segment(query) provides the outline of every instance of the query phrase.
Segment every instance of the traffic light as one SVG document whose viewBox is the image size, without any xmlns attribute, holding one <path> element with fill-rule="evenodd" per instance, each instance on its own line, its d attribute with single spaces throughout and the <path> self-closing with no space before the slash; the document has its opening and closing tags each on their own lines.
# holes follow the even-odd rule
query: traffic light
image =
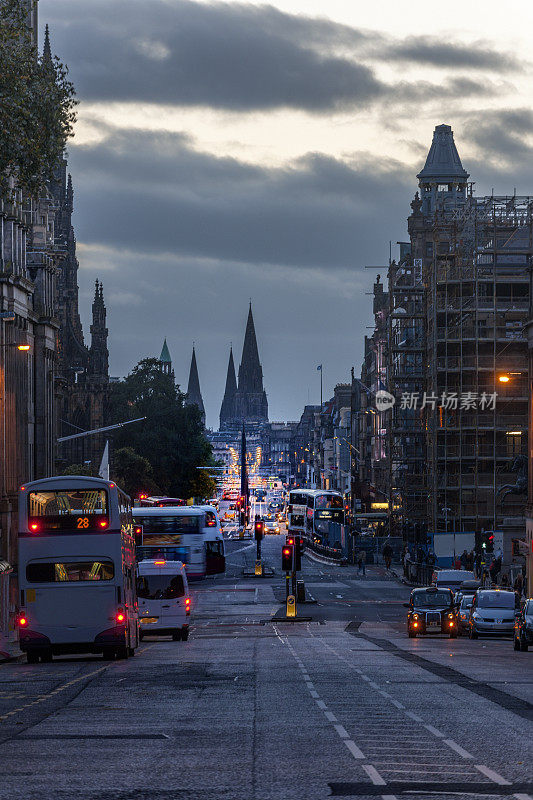
<svg viewBox="0 0 533 800">
<path fill-rule="evenodd" d="M 143 526 L 141 525 L 134 525 L 134 530 L 135 544 L 140 547 L 143 543 Z"/>
<path fill-rule="evenodd" d="M 264 534 L 264 524 L 263 520 L 260 519 L 255 521 L 254 529 L 255 537 L 256 540 L 260 540 L 263 538 Z"/>
<path fill-rule="evenodd" d="M 292 572 L 294 569 L 294 552 L 295 548 L 293 544 L 286 544 L 282 549 L 282 571 L 288 572 Z"/>
<path fill-rule="evenodd" d="M 489 553 L 494 553 L 494 533 L 491 531 L 484 531 L 482 534 L 482 547 L 484 552 Z"/>
<path fill-rule="evenodd" d="M 298 536 L 296 537 L 295 552 L 295 568 L 294 566 L 295 571 L 300 571 L 302 567 L 301 566 L 301 560 L 303 549 L 303 538 Z"/>
</svg>

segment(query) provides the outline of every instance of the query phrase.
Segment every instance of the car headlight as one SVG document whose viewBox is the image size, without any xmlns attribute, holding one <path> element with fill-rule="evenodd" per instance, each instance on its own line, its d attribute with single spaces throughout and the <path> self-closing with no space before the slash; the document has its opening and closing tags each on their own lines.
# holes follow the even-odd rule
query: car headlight
<svg viewBox="0 0 533 800">
<path fill-rule="evenodd" d="M 481 618 L 481 616 L 476 612 L 475 611 L 472 615 L 472 618 L 475 620 L 480 620 Z"/>
<path fill-rule="evenodd" d="M 412 615 L 412 619 L 414 620 L 418 620 L 419 616 L 419 615 L 415 613 Z"/>
<path fill-rule="evenodd" d="M 452 620 L 453 618 L 454 620 L 454 614 L 452 613 L 448 613 L 448 619 Z"/>
</svg>

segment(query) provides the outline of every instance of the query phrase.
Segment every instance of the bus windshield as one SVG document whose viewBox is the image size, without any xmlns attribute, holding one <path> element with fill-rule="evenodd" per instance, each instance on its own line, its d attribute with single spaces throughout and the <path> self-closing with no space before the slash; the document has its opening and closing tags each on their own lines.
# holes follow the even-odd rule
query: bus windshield
<svg viewBox="0 0 533 800">
<path fill-rule="evenodd" d="M 34 532 L 71 529 L 80 531 L 99 530 L 107 525 L 108 505 L 108 493 L 103 489 L 69 489 L 65 490 L 31 491 L 28 496 L 29 526 L 30 530 Z"/>
<path fill-rule="evenodd" d="M 293 505 L 298 505 L 307 506 L 307 494 L 291 492 L 290 497 L 289 503 Z"/>
</svg>

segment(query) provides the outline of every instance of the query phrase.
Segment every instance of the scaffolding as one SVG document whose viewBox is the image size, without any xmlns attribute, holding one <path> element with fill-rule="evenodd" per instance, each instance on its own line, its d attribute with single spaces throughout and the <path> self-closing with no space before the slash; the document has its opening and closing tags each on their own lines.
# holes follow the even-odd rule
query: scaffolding
<svg viewBox="0 0 533 800">
<path fill-rule="evenodd" d="M 503 485 L 515 486 L 521 458 L 527 454 L 528 406 L 528 351 L 523 329 L 529 317 L 529 272 L 533 251 L 533 197 L 495 196 L 475 198 L 470 195 L 463 206 L 442 214 L 438 208 L 432 226 L 433 257 L 424 266 L 427 363 L 426 390 L 429 395 L 447 399 L 436 411 L 426 408 L 426 455 L 428 466 L 428 517 L 433 531 L 450 529 L 468 531 L 497 530 L 505 517 L 522 515 L 526 499 L 519 491 L 509 493 L 503 505 Z M 457 406 L 450 399 L 457 397 Z"/>
</svg>

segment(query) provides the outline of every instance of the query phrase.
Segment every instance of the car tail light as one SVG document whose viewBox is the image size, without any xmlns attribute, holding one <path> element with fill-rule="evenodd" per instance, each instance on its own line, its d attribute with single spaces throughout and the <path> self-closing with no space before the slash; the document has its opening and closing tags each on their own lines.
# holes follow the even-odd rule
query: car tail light
<svg viewBox="0 0 533 800">
<path fill-rule="evenodd" d="M 116 614 L 116 621 L 119 623 L 124 623 L 126 616 L 124 610 L 120 609 L 119 608 Z"/>
<path fill-rule="evenodd" d="M 414 622 L 413 625 L 413 627 L 416 627 L 414 628 L 418 627 L 418 622 Z"/>
</svg>

